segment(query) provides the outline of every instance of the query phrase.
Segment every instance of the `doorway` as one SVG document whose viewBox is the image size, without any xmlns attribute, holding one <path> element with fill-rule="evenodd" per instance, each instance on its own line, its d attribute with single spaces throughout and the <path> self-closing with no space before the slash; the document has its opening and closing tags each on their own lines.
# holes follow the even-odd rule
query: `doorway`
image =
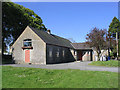
<svg viewBox="0 0 120 90">
<path fill-rule="evenodd" d="M 78 60 L 82 61 L 82 51 L 78 51 Z"/>
<path fill-rule="evenodd" d="M 30 50 L 25 50 L 25 61 L 26 63 L 30 63 Z"/>
</svg>

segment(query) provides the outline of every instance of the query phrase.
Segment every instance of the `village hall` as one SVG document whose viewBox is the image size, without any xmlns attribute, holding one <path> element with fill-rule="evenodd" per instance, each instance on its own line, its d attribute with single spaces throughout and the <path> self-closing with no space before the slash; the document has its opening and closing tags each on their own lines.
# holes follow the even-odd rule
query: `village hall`
<svg viewBox="0 0 120 90">
<path fill-rule="evenodd" d="M 88 44 L 84 43 L 73 43 L 69 41 L 69 40 L 59 36 L 55 35 L 51 33 L 51 30 L 44 31 L 36 29 L 30 26 L 27 26 L 25 29 L 12 46 L 11 49 L 13 61 L 18 64 L 28 63 L 29 64 L 52 64 L 61 63 L 77 61 L 95 61 L 96 59 L 95 60 L 96 55 L 94 51 Z"/>
</svg>

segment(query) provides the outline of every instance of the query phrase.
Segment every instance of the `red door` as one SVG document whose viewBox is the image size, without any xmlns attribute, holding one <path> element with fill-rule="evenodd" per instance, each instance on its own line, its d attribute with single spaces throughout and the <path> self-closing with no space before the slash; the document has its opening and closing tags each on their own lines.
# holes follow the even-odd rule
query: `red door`
<svg viewBox="0 0 120 90">
<path fill-rule="evenodd" d="M 25 50 L 25 62 L 28 63 L 30 62 L 30 50 Z"/>
<path fill-rule="evenodd" d="M 78 51 L 78 60 L 82 60 L 82 51 Z"/>
</svg>

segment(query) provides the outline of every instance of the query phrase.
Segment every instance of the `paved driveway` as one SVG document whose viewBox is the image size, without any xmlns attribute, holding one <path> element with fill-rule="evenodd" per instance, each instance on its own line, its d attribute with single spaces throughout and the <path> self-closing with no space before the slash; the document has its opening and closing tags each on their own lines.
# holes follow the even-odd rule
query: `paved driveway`
<svg viewBox="0 0 120 90">
<path fill-rule="evenodd" d="M 19 64 L 8 64 L 7 66 L 21 67 L 26 67 L 39 68 L 53 69 L 76 69 L 85 70 L 98 71 L 107 71 L 114 72 L 118 72 L 118 67 L 109 67 L 99 66 L 95 66 L 87 65 L 92 62 L 70 62 L 72 63 L 67 63 L 57 64 L 43 65 L 33 65 Z"/>
</svg>

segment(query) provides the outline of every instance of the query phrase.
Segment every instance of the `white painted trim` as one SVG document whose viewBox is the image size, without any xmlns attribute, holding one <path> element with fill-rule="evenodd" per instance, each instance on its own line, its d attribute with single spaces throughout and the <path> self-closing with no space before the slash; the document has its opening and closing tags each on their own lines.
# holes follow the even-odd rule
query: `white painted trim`
<svg viewBox="0 0 120 90">
<path fill-rule="evenodd" d="M 30 64 L 31 62 L 31 49 L 30 51 Z"/>
</svg>

